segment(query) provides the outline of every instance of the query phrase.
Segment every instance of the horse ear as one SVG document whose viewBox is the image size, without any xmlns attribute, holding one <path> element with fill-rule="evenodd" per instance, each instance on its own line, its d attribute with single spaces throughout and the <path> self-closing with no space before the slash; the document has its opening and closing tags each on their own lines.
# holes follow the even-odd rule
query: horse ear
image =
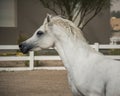
<svg viewBox="0 0 120 96">
<path fill-rule="evenodd" d="M 47 21 L 49 24 L 51 17 L 51 15 L 49 14 L 47 14 Z"/>
</svg>

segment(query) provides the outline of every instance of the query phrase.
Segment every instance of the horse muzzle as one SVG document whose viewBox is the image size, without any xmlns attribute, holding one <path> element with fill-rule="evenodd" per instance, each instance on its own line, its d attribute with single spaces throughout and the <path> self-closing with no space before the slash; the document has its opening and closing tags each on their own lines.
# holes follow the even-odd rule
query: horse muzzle
<svg viewBox="0 0 120 96">
<path fill-rule="evenodd" d="M 32 45 L 27 44 L 25 43 L 21 43 L 19 46 L 20 51 L 25 54 L 29 52 L 32 48 Z"/>
</svg>

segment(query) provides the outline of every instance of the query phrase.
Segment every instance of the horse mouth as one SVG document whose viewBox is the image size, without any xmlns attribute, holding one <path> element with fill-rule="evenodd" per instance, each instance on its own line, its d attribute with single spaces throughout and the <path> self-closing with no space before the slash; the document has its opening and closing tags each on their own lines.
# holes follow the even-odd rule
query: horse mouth
<svg viewBox="0 0 120 96">
<path fill-rule="evenodd" d="M 32 45 L 28 45 L 24 43 L 21 43 L 19 46 L 20 51 L 24 54 L 26 54 L 33 48 Z"/>
<path fill-rule="evenodd" d="M 31 50 L 29 49 L 25 47 L 26 48 L 22 48 L 22 50 L 20 47 L 20 51 L 24 54 L 26 54 Z"/>
</svg>

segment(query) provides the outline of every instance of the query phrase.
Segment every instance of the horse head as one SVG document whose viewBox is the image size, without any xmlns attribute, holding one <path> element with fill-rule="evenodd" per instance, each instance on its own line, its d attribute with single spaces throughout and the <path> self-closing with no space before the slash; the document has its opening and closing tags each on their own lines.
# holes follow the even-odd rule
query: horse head
<svg viewBox="0 0 120 96">
<path fill-rule="evenodd" d="M 53 16 L 48 14 L 45 19 L 43 23 L 35 32 L 32 37 L 27 40 L 23 42 L 19 45 L 20 49 L 23 53 L 26 53 L 31 50 L 35 51 L 43 49 L 49 48 L 55 45 L 57 43 L 55 42 L 62 41 L 68 43 L 66 42 L 70 39 L 72 39 L 72 41 L 76 40 L 77 37 L 77 41 L 80 37 L 83 41 L 84 40 L 84 36 L 83 38 L 82 34 L 80 34 L 80 29 L 76 27 L 73 23 L 73 22 L 70 21 L 66 19 L 62 18 L 59 16 Z"/>
<path fill-rule="evenodd" d="M 19 47 L 20 49 L 23 53 L 27 53 L 31 50 L 35 51 L 48 48 L 53 46 L 55 42 L 54 38 L 55 37 L 51 35 L 53 34 L 50 34 L 51 29 L 52 31 L 51 26 L 52 26 L 51 21 L 52 16 L 48 14 L 44 21 L 43 25 L 40 26 L 35 32 L 32 37 L 31 37 L 25 41 L 21 43 L 20 43 Z"/>
</svg>

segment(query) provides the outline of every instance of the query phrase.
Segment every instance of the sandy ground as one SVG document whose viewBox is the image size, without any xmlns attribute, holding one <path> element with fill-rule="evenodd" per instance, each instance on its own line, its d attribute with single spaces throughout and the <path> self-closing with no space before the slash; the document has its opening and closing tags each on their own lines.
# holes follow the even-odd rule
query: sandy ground
<svg viewBox="0 0 120 96">
<path fill-rule="evenodd" d="M 48 70 L 50 71 L 46 70 L 37 70 L 35 71 L 29 71 L 13 72 L 0 72 L 0 96 L 72 96 L 71 90 L 70 90 L 67 79 L 67 75 L 66 71 L 54 71 Z"/>
</svg>

